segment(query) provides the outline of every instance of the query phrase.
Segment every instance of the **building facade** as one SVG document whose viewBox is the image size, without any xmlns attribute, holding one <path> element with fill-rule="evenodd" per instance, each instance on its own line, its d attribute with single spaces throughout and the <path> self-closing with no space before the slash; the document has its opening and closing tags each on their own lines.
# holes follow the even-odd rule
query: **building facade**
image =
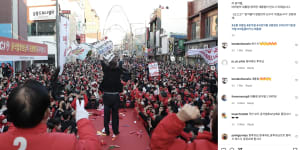
<svg viewBox="0 0 300 150">
<path fill-rule="evenodd" d="M 56 63 L 57 57 L 56 36 L 56 2 L 51 0 L 42 0 L 44 1 L 36 0 L 27 0 L 27 15 L 28 37 L 28 41 L 35 42 L 48 45 L 48 61 L 34 61 L 34 63 L 46 63 L 54 65 L 58 65 Z"/>
<path fill-rule="evenodd" d="M 27 13 L 26 0 L 1 0 L 0 3 L 0 14 L 4 14 L 0 16 L 0 36 L 3 37 L 12 38 L 14 39 L 26 41 L 27 39 Z M 16 72 L 24 70 L 27 66 L 29 66 L 31 62 L 29 61 L 11 61 L 11 63 L 14 67 Z"/>
<path fill-rule="evenodd" d="M 28 38 L 29 41 L 37 42 L 43 44 L 48 44 L 48 61 L 36 61 L 36 63 L 45 63 L 52 64 L 57 66 L 57 55 L 56 32 L 56 1 L 50 0 L 27 0 L 27 8 Z M 69 30 L 68 39 L 69 47 L 73 43 L 90 43 L 95 42 L 101 38 L 100 29 L 100 23 L 99 18 L 95 11 L 91 7 L 89 0 L 59 0 L 59 16 L 65 16 L 69 21 Z"/>
<path fill-rule="evenodd" d="M 218 5 L 217 0 L 193 0 L 195 1 L 188 2 L 188 13 L 187 32 L 187 37 L 188 41 L 184 43 L 186 52 L 190 49 L 200 49 L 211 48 L 217 46 L 218 42 Z M 192 64 L 199 63 L 204 63 L 203 59 L 199 56 L 186 56 L 186 63 Z"/>
<path fill-rule="evenodd" d="M 79 43 L 81 41 L 85 42 L 85 40 L 84 39 L 80 39 L 85 33 L 85 25 L 84 6 L 84 1 L 82 0 L 62 0 L 64 1 L 60 1 L 61 14 L 62 14 L 67 17 L 68 17 L 70 25 L 69 36 L 69 43 L 74 43 L 72 42 Z"/>
<path fill-rule="evenodd" d="M 155 59 L 162 60 L 167 61 L 165 60 L 170 60 L 171 57 L 177 57 L 181 55 L 178 45 L 175 49 L 175 44 L 179 44 L 179 40 L 181 44 L 180 48 L 183 48 L 182 42 L 186 42 L 186 24 L 187 26 L 186 13 L 179 12 L 178 9 L 183 9 L 182 6 L 187 3 L 181 0 L 182 5 L 174 5 L 170 4 L 169 6 L 161 6 L 154 11 L 150 19 L 150 26 L 148 36 L 149 36 L 148 45 L 147 45 L 149 50 L 147 55 L 154 57 Z"/>
<path fill-rule="evenodd" d="M 86 42 L 89 43 L 95 42 L 101 39 L 100 24 L 100 18 L 97 14 L 95 10 L 91 7 L 89 0 L 85 0 L 85 6 L 84 10 L 85 20 L 85 34 Z"/>
<path fill-rule="evenodd" d="M 157 8 L 152 14 L 150 20 L 149 34 L 149 38 L 147 43 L 150 43 L 147 45 L 148 51 L 148 57 L 152 58 L 156 58 L 157 52 L 158 54 L 158 49 L 160 46 L 160 42 L 161 24 L 161 8 Z"/>
</svg>

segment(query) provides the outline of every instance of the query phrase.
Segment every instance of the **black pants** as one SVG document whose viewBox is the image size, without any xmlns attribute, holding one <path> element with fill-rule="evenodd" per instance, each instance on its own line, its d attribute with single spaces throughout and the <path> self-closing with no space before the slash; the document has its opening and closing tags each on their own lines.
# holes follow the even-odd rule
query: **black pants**
<svg viewBox="0 0 300 150">
<path fill-rule="evenodd" d="M 106 134 L 109 134 L 109 129 L 110 115 L 110 111 L 112 111 L 112 123 L 113 133 L 117 135 L 118 133 L 119 135 L 119 113 L 118 111 L 120 103 L 120 98 L 119 94 L 105 94 L 105 92 L 103 96 L 104 110 L 104 125 Z"/>
</svg>

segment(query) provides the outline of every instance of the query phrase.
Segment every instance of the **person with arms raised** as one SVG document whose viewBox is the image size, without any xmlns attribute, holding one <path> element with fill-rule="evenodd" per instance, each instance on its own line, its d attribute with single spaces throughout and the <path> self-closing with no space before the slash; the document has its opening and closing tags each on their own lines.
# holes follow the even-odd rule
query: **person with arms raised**
<svg viewBox="0 0 300 150">
<path fill-rule="evenodd" d="M 218 149 L 217 145 L 218 141 L 218 118 L 217 107 L 215 108 L 212 116 L 210 125 L 211 133 L 205 131 L 202 133 L 199 132 L 194 138 L 192 142 L 187 142 L 177 137 L 181 134 L 185 126 L 185 122 L 196 119 L 200 117 L 200 112 L 197 106 L 192 106 L 186 103 L 177 114 L 173 113 L 164 118 L 158 125 L 154 131 L 151 138 L 151 149 L 154 150 L 216 150 Z"/>
</svg>

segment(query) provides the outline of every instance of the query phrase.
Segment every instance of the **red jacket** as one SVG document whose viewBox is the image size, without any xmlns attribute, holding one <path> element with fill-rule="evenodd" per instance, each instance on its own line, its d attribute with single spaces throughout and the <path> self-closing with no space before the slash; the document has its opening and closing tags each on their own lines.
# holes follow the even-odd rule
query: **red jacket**
<svg viewBox="0 0 300 150">
<path fill-rule="evenodd" d="M 184 140 L 176 138 L 177 136 L 181 134 L 182 131 L 185 126 L 185 123 L 178 119 L 178 117 L 174 114 L 170 114 L 160 122 L 154 131 L 152 135 L 151 142 L 151 149 L 154 150 L 217 150 L 217 144 L 212 142 L 211 141 L 211 135 L 198 135 L 198 136 L 193 142 L 188 144 Z"/>
<path fill-rule="evenodd" d="M 77 124 L 78 128 L 79 139 L 78 140 L 74 134 L 56 133 L 47 133 L 47 129 L 46 124 L 41 123 L 35 127 L 30 129 L 23 129 L 17 128 L 11 129 L 7 132 L 0 134 L 0 140 L 2 144 L 0 144 L 0 149 L 3 150 L 101 150 L 100 143 L 96 134 L 96 131 L 92 124 L 89 120 L 85 119 L 81 119 Z"/>
</svg>

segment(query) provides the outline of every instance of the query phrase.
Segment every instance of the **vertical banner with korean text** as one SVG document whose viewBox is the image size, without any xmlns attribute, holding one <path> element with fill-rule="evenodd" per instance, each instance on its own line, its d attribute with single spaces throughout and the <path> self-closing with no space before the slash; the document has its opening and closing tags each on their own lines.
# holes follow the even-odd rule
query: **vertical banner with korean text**
<svg viewBox="0 0 300 150">
<path fill-rule="evenodd" d="M 63 71 L 63 67 L 66 60 L 67 53 L 69 45 L 69 22 L 68 18 L 62 16 L 60 19 L 60 47 L 59 58 L 58 56 L 59 60 L 59 65 L 61 69 L 59 74 L 61 75 Z"/>
</svg>

